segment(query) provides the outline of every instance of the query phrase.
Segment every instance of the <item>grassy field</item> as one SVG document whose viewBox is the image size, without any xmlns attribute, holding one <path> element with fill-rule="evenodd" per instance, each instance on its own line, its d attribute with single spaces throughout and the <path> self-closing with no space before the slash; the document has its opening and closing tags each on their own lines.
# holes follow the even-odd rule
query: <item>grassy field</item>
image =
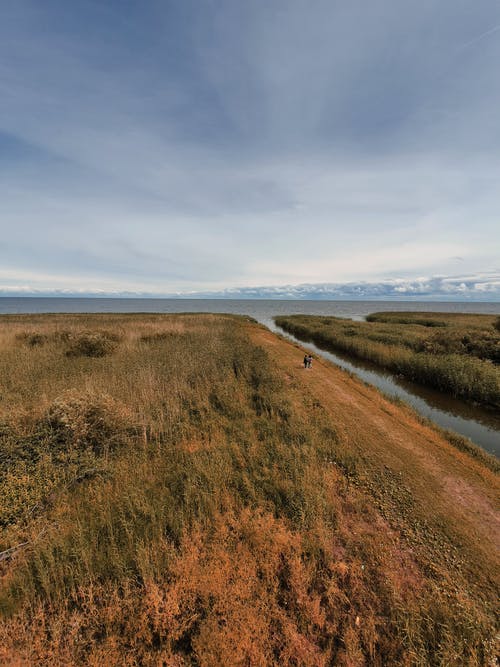
<svg viewBox="0 0 500 667">
<path fill-rule="evenodd" d="M 245 318 L 205 315 L 44 315 L 0 318 L 0 664 L 233 666 L 489 665 L 493 659 L 498 565 L 489 518 L 498 493 L 498 477 L 483 463 L 457 451 L 406 412 L 331 367 L 318 367 L 300 377 L 300 352 Z M 369 400 L 378 423 L 396 434 L 392 446 L 351 412 L 323 399 L 325 382 L 345 394 L 346 405 Z M 446 489 L 441 472 L 435 480 L 422 471 L 430 459 L 447 467 Z M 431 459 L 410 452 L 421 446 L 432 449 Z"/>
<path fill-rule="evenodd" d="M 358 322 L 342 318 L 296 315 L 276 318 L 276 323 L 285 330 L 302 339 L 311 340 L 320 345 L 332 348 L 372 362 L 414 381 L 436 388 L 453 396 L 494 408 L 500 408 L 500 336 L 497 326 L 498 320 L 497 316 L 466 314 L 403 312 L 382 312 L 369 315 L 366 322 Z"/>
</svg>

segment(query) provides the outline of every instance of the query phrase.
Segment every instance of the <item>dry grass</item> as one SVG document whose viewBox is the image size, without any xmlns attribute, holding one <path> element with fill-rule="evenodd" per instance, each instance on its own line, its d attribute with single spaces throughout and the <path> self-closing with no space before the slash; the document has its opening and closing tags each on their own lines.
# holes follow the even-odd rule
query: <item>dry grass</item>
<svg viewBox="0 0 500 667">
<path fill-rule="evenodd" d="M 464 547 L 443 519 L 432 522 L 431 538 L 413 528 L 415 516 L 404 509 L 410 498 L 383 471 L 368 467 L 338 433 L 342 426 L 302 389 L 284 381 L 282 371 L 247 334 L 258 329 L 244 318 L 224 316 L 9 316 L 0 320 L 0 432 L 1 482 L 9 501 L 3 510 L 0 551 L 24 544 L 1 562 L 0 662 L 4 664 L 173 665 L 452 665 L 484 665 L 491 658 L 495 605 L 494 591 L 488 591 L 491 562 L 474 544 Z M 109 331 L 118 338 L 112 352 L 103 357 L 66 355 L 67 341 L 89 331 Z M 457 553 L 475 556 L 474 569 L 450 569 L 449 554 L 436 553 L 436 541 Z"/>
</svg>

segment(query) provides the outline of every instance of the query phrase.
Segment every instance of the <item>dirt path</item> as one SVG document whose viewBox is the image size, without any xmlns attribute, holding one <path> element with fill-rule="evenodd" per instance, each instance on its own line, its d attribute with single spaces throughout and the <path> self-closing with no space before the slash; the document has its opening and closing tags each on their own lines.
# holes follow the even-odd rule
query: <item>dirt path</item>
<svg viewBox="0 0 500 667">
<path fill-rule="evenodd" d="M 252 327 L 251 334 L 253 340 L 267 350 L 273 360 L 282 370 L 287 382 L 321 403 L 335 422 L 342 443 L 357 454 L 370 475 L 390 475 L 399 477 L 401 487 L 409 491 L 415 503 L 424 512 L 431 509 L 433 517 L 442 517 L 453 526 L 454 540 L 471 546 L 472 553 L 479 549 L 494 567 L 500 547 L 499 481 L 496 475 L 470 456 L 459 451 L 434 429 L 420 422 L 410 410 L 395 405 L 386 399 L 375 389 L 367 386 L 324 359 L 316 358 L 310 371 L 302 367 L 303 351 L 300 346 L 285 340 L 265 329 Z"/>
</svg>

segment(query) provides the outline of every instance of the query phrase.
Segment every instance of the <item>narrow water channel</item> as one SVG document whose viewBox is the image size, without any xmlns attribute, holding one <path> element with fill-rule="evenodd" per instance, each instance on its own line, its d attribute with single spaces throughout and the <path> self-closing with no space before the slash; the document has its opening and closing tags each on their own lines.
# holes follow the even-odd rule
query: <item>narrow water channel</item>
<svg viewBox="0 0 500 667">
<path fill-rule="evenodd" d="M 414 408 L 420 414 L 430 419 L 441 427 L 463 435 L 495 456 L 500 457 L 500 416 L 488 411 L 453 398 L 435 390 L 406 380 L 379 368 L 374 364 L 320 348 L 311 341 L 301 340 L 274 324 L 273 329 L 294 342 L 350 372 L 389 395 L 399 397 Z"/>
</svg>

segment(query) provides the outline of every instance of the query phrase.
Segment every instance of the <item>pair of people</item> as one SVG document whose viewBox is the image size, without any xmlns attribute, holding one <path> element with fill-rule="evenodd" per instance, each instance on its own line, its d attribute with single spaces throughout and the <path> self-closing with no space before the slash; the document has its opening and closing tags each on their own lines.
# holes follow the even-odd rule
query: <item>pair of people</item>
<svg viewBox="0 0 500 667">
<path fill-rule="evenodd" d="M 311 354 L 305 354 L 303 362 L 304 364 L 304 368 L 312 368 L 312 362 L 313 358 Z"/>
</svg>

